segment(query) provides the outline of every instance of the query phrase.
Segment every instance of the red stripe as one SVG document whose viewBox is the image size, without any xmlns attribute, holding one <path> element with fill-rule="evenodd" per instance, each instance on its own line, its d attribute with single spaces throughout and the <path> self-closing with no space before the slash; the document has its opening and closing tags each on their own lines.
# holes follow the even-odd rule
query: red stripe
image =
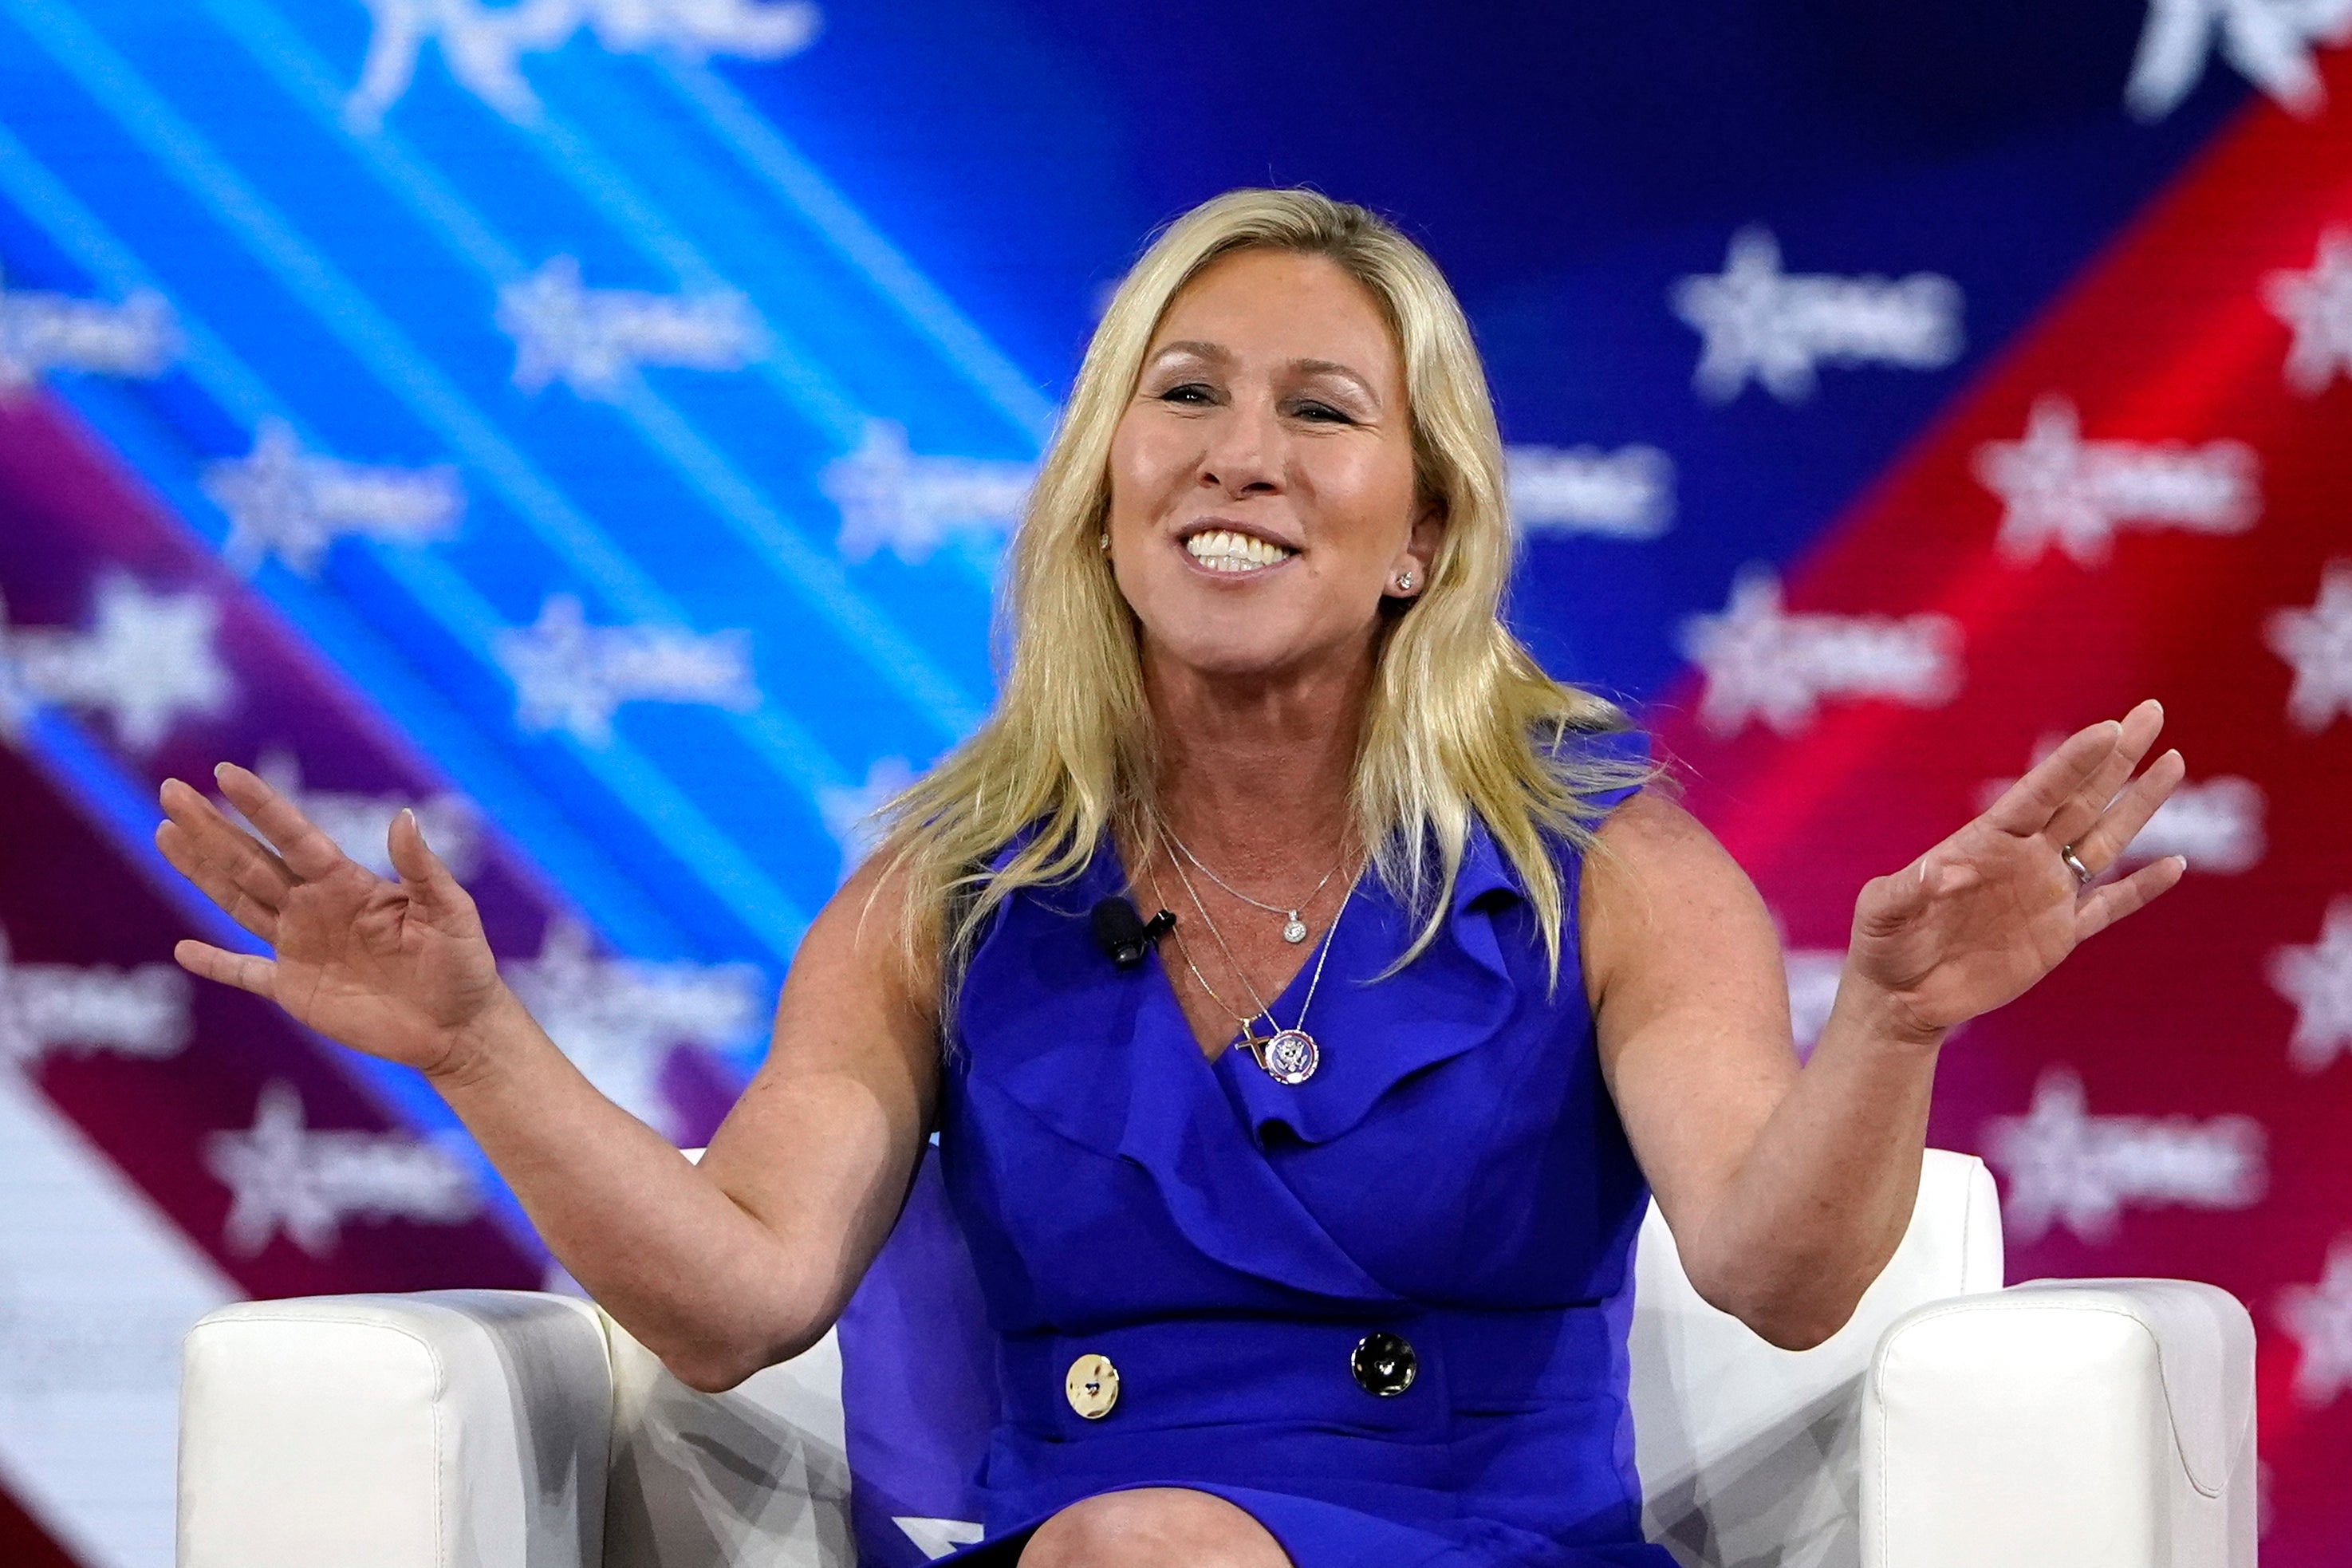
<svg viewBox="0 0 2352 1568">
<path fill-rule="evenodd" d="M 62 1547 L 31 1517 L 5 1488 L 0 1488 L 0 1563 L 14 1568 L 82 1568 L 81 1564 Z"/>
<path fill-rule="evenodd" d="M 2268 795 L 2269 858 L 2242 877 L 2198 876 L 2128 924 L 2087 946 L 2033 994 L 1955 1038 L 1941 1070 L 1933 1136 L 1945 1146 L 1975 1148 L 1988 1117 L 2024 1110 L 2042 1067 L 2063 1061 L 2082 1071 L 2093 1113 L 2252 1114 L 2268 1129 L 2271 1197 L 2245 1213 L 2128 1210 L 2114 1242 L 2095 1247 L 2062 1232 L 2011 1251 L 2011 1276 L 2169 1274 L 2219 1281 L 2251 1304 L 2261 1330 L 2262 1436 L 2278 1521 L 2264 1562 L 2336 1564 L 2352 1546 L 2340 1486 L 2352 1392 L 2313 1412 L 2289 1394 L 2298 1354 L 2271 1314 L 2283 1286 L 2315 1282 L 2331 1237 L 2352 1222 L 2352 1058 L 2314 1077 L 2291 1070 L 2284 1052 L 2294 1013 L 2263 979 L 2263 959 L 2280 943 L 2313 942 L 2329 896 L 2352 890 L 2352 719 L 2304 736 L 2283 723 L 2291 669 L 2263 644 L 2263 623 L 2278 607 L 2311 605 L 2325 562 L 2352 553 L 2352 380 L 2299 397 L 2282 379 L 2291 333 L 2262 300 L 2267 273 L 2310 268 L 2324 227 L 2352 225 L 2352 51 L 2324 57 L 2331 110 L 2301 121 L 2261 100 L 2179 176 L 1836 524 L 1785 584 L 1793 611 L 1952 616 L 1965 630 L 1966 688 L 1948 706 L 1924 710 L 1881 700 L 1830 704 L 1806 732 L 1784 739 L 1759 727 L 1723 740 L 1690 722 L 1700 688 L 1684 684 L 1661 738 L 1690 772 L 1687 802 L 1746 866 L 1800 946 L 1843 946 L 1856 892 L 1868 876 L 1898 868 L 1972 815 L 1982 781 L 2019 773 L 2037 736 L 2119 714 L 2139 697 L 2161 697 L 2194 780 L 2226 773 L 2252 777 Z M 2019 569 L 1992 550 L 2002 503 L 1976 479 L 1971 460 L 1983 442 L 2018 439 L 2038 396 L 2072 398 L 2087 439 L 2245 441 L 2260 454 L 2264 510 L 2250 534 L 2122 531 L 2109 565 L 2088 570 L 2053 551 Z"/>
<path fill-rule="evenodd" d="M 154 1062 L 106 1054 L 52 1053 L 38 1066 L 34 1081 L 243 1289 L 257 1297 L 467 1286 L 536 1287 L 544 1261 L 487 1215 L 461 1225 L 347 1220 L 330 1255 L 313 1258 L 280 1233 L 255 1257 L 239 1256 L 223 1238 L 231 1194 L 205 1163 L 210 1134 L 251 1127 L 263 1085 L 276 1079 L 297 1087 L 310 1129 L 394 1130 L 398 1124 L 334 1047 L 295 1026 L 271 1005 L 219 986 L 196 987 L 194 1039 L 183 1053 Z M 168 773 L 200 781 L 221 757 L 249 763 L 266 744 L 287 743 L 354 771 L 373 788 L 425 794 L 435 785 L 302 643 L 195 542 L 121 464 L 52 397 L 37 395 L 0 404 L 0 570 L 13 622 L 74 625 L 86 615 L 92 585 L 108 570 L 129 570 L 153 591 L 205 590 L 222 608 L 218 645 L 240 688 L 231 712 L 179 725 L 152 757 L 117 752 L 118 765 L 150 789 Z M 26 759 L 0 743 L 0 820 L 8 823 L 0 914 L 19 962 L 128 965 L 167 962 L 174 941 L 198 933 Z M 493 936 L 523 952 L 548 917 L 547 899 L 503 848 L 492 847 L 474 887 Z"/>
</svg>

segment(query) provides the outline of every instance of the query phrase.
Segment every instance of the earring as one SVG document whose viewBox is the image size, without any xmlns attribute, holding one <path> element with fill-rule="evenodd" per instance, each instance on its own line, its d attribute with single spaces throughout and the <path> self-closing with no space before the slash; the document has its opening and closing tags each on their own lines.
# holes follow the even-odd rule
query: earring
<svg viewBox="0 0 2352 1568">
<path fill-rule="evenodd" d="M 1397 576 L 1396 583 L 1397 593 L 1408 594 L 1412 590 L 1416 579 L 1412 571 L 1407 570 Z"/>
<path fill-rule="evenodd" d="M 1107 531 L 1099 532 L 1097 542 L 1098 551 L 1103 553 L 1108 553 L 1110 547 L 1110 541 Z"/>
</svg>

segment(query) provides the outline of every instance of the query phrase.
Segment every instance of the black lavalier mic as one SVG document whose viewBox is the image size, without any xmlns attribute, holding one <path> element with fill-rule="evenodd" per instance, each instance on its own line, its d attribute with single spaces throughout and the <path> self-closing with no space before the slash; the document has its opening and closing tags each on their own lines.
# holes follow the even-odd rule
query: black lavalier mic
<svg viewBox="0 0 2352 1568">
<path fill-rule="evenodd" d="M 1147 922 L 1128 899 L 1113 896 L 1098 901 L 1092 910 L 1091 920 L 1094 940 L 1121 970 L 1139 966 L 1147 948 L 1176 925 L 1176 917 L 1170 910 L 1160 910 Z"/>
</svg>

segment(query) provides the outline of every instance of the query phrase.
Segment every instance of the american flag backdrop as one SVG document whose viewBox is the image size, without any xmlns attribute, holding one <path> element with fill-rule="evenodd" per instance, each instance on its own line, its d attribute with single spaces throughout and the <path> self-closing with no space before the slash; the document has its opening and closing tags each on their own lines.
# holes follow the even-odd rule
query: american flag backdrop
<svg viewBox="0 0 2352 1568">
<path fill-rule="evenodd" d="M 158 781 L 254 765 L 363 859 L 405 805 L 462 872 L 514 984 L 596 1084 L 683 1145 L 704 1140 L 761 1056 L 771 1000 L 807 921 L 866 847 L 863 815 L 971 727 L 991 700 L 990 598 L 1005 534 L 1103 295 L 1151 226 L 1233 184 L 1302 182 L 1397 214 L 1453 276 L 1489 356 L 1526 550 L 1512 616 L 1551 668 L 1632 703 L 1783 924 L 1801 1045 L 1825 1016 L 1856 889 L 1948 832 L 2068 731 L 2156 695 L 2190 773 L 2142 845 L 2191 861 L 2184 885 L 1946 1049 L 1932 1138 L 1984 1155 L 2001 1180 L 2011 1274 L 2210 1279 L 2245 1300 L 2258 1326 L 2265 1562 L 2297 1568 L 2352 1562 L 2352 0 L 1726 0 L 1716 5 L 1129 9 L 1049 0 L 0 0 L 0 1563 L 152 1568 L 170 1560 L 178 1336 L 205 1310 L 244 1297 L 563 1282 L 493 1173 L 428 1089 L 169 965 L 179 936 L 244 944 L 152 851 Z M 927 1188 L 845 1329 L 866 1560 L 921 1563 L 954 1501 L 922 1494 L 926 1398 L 899 1374 L 912 1251 L 949 1244 Z"/>
</svg>

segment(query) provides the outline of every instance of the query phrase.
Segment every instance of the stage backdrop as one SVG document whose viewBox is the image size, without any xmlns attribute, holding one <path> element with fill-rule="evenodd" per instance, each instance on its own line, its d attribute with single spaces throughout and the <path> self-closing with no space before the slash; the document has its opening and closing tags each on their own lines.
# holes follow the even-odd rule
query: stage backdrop
<svg viewBox="0 0 2352 1568">
<path fill-rule="evenodd" d="M 229 759 L 259 768 L 362 858 L 408 804 L 475 892 L 510 976 L 601 1088 L 683 1143 L 705 1137 L 761 1054 L 765 1013 L 804 926 L 864 847 L 861 814 L 970 730 L 991 700 L 990 599 L 1005 535 L 1103 295 L 1154 224 L 1229 185 L 1300 182 L 1395 213 L 1450 270 L 1490 358 L 1526 552 L 1512 615 L 1551 668 L 1634 703 L 1784 925 L 1801 1035 L 1823 1017 L 1855 889 L 1955 826 L 2065 731 L 2158 696 L 2190 775 L 2142 846 L 2190 858 L 2181 889 L 1947 1050 L 1933 1131 L 2001 1176 L 2013 1276 L 2158 1274 L 2218 1281 L 2257 1321 L 2268 1563 L 2327 1568 L 2352 1554 L 2352 0 L 1729 0 L 1706 6 L 1114 6 L 1051 0 L 0 0 L 0 1558 L 125 1568 L 169 1562 L 177 1336 L 205 1309 L 243 1296 L 541 1283 L 551 1265 L 510 1199 L 428 1091 L 168 967 L 175 937 L 237 941 L 153 855 L 154 786 Z M 914 1438 L 892 1404 L 890 1311 L 862 1309 L 848 1335 L 867 1560 L 914 1563 L 957 1535 L 957 1503 L 889 1471 Z"/>
</svg>

